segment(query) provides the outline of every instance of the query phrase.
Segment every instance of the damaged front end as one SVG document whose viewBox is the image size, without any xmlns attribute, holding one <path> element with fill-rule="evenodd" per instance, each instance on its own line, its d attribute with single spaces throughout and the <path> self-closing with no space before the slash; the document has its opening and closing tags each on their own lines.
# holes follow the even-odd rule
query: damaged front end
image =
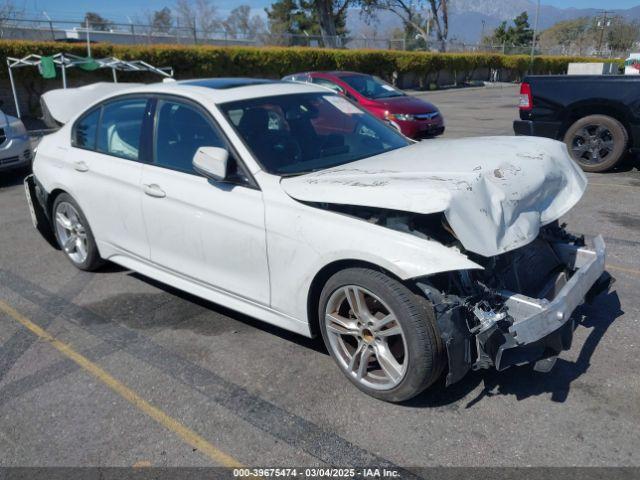
<svg viewBox="0 0 640 480">
<path fill-rule="evenodd" d="M 584 238 L 571 236 L 555 223 L 540 229 L 540 235 L 528 245 L 491 258 L 474 255 L 472 259 L 483 266 L 485 270 L 450 272 L 419 281 L 417 285 L 434 305 L 442 337 L 447 349 L 449 368 L 446 384 L 450 385 L 460 380 L 468 371 L 493 367 L 500 371 L 512 366 L 535 362 L 535 369 L 546 372 L 552 368 L 558 354 L 570 347 L 575 323 L 572 314 L 578 305 L 608 288 L 613 278 L 604 273 L 605 259 L 605 245 L 601 236 L 596 237 L 587 246 Z"/>
</svg>

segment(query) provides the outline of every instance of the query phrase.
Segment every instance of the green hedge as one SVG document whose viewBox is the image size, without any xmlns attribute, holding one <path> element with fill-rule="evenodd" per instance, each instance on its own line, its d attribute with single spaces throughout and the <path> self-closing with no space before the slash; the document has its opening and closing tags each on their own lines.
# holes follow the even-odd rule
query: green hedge
<svg viewBox="0 0 640 480">
<path fill-rule="evenodd" d="M 339 50 L 298 47 L 241 47 L 185 46 L 165 45 L 143 46 L 96 44 L 91 47 L 95 58 L 110 56 L 126 59 L 142 59 L 156 66 L 173 66 L 177 77 L 258 76 L 275 78 L 298 71 L 335 69 L 360 71 L 380 75 L 389 79 L 395 71 L 400 74 L 414 74 L 421 78 L 444 70 L 469 75 L 478 68 L 503 68 L 511 71 L 518 79 L 530 69 L 530 56 L 474 53 L 442 53 L 408 52 L 385 50 Z M 23 57 L 31 53 L 49 55 L 62 51 L 83 56 L 87 53 L 85 44 L 67 44 L 51 42 L 38 42 L 5 40 L 0 42 L 0 57 Z M 537 56 L 534 62 L 533 73 L 565 73 L 568 62 L 592 62 L 600 60 L 593 58 L 545 56 Z M 0 76 L 7 78 L 7 69 L 2 67 Z"/>
</svg>

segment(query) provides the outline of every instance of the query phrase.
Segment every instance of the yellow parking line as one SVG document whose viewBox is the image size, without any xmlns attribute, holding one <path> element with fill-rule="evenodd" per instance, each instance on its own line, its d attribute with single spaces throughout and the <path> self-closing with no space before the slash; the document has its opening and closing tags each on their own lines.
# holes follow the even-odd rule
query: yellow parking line
<svg viewBox="0 0 640 480">
<path fill-rule="evenodd" d="M 612 265 L 607 264 L 605 268 L 616 271 L 619 271 L 636 275 L 640 276 L 640 270 L 631 268 Z"/>
<path fill-rule="evenodd" d="M 142 397 L 112 376 L 96 364 L 74 350 L 68 345 L 57 339 L 27 318 L 4 301 L 0 300 L 0 309 L 41 339 L 49 343 L 62 354 L 70 359 L 110 388 L 137 408 L 152 418 L 161 425 L 174 433 L 188 444 L 197 449 L 218 464 L 228 467 L 238 467 L 242 466 L 236 459 L 218 449 L 202 437 L 142 398 Z"/>
</svg>

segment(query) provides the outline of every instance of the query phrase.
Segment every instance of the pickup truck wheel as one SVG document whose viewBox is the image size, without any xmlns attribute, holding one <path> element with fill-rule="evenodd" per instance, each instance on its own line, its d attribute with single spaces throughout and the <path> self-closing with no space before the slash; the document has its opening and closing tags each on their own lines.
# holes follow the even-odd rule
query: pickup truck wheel
<svg viewBox="0 0 640 480">
<path fill-rule="evenodd" d="M 614 118 L 603 115 L 591 115 L 580 119 L 571 125 L 565 134 L 564 141 L 572 158 L 579 164 L 584 171 L 591 172 L 602 172 L 610 169 L 617 164 L 626 151 L 628 142 L 628 133 L 623 125 Z"/>
<path fill-rule="evenodd" d="M 398 281 L 380 272 L 363 268 L 349 268 L 336 273 L 328 280 L 321 293 L 319 305 L 321 331 L 325 344 L 331 355 L 348 379 L 367 394 L 386 401 L 399 402 L 412 398 L 424 390 L 438 378 L 444 369 L 444 350 L 439 334 L 432 305 L 424 298 L 416 295 Z"/>
<path fill-rule="evenodd" d="M 72 264 L 81 270 L 90 271 L 98 269 L 104 262 L 100 256 L 91 230 L 87 220 L 79 206 L 71 196 L 66 193 L 62 193 L 55 198 L 52 209 L 52 218 L 56 239 L 60 247 Z"/>
</svg>

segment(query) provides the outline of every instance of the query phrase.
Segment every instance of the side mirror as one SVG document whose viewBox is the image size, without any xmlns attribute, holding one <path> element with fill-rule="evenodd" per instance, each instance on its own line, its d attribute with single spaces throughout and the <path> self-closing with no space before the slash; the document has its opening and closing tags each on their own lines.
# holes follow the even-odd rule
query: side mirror
<svg viewBox="0 0 640 480">
<path fill-rule="evenodd" d="M 199 147 L 195 154 L 192 163 L 195 170 L 205 176 L 217 181 L 221 181 L 226 179 L 227 175 L 228 160 L 229 154 L 227 150 L 217 147 Z"/>
</svg>

